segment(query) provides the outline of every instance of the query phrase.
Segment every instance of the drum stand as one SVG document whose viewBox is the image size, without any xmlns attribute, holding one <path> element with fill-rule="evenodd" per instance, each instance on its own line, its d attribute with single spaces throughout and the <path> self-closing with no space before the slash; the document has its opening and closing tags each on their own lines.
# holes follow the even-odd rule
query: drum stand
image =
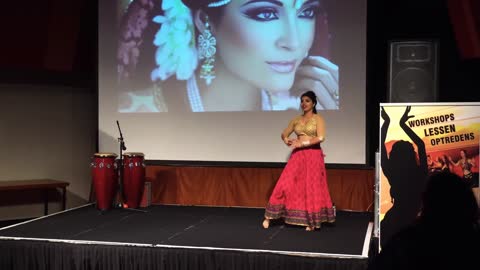
<svg viewBox="0 0 480 270">
<path fill-rule="evenodd" d="M 117 122 L 116 120 L 120 136 L 117 141 L 120 143 L 120 151 L 119 162 L 118 166 L 119 170 L 118 187 L 117 193 L 118 195 L 119 201 L 115 203 L 116 208 L 117 208 L 139 212 L 143 212 L 145 213 L 149 211 L 137 209 L 131 208 L 125 208 L 123 202 L 125 201 L 124 198 L 123 177 L 123 166 L 124 168 L 123 159 L 123 152 L 127 149 L 125 145 L 123 136 L 120 127 L 118 120 Z"/>
</svg>

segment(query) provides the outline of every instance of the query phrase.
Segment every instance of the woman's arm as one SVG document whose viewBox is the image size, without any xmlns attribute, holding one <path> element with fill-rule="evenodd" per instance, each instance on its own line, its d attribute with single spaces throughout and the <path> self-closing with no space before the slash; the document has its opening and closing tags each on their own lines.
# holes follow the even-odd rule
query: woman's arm
<svg viewBox="0 0 480 270">
<path fill-rule="evenodd" d="M 427 175 L 428 171 L 427 162 L 427 158 L 425 144 L 421 138 L 406 124 L 408 120 L 409 119 L 415 117 L 412 115 L 408 115 L 410 111 L 411 107 L 412 106 L 407 106 L 403 115 L 400 120 L 400 126 L 409 137 L 416 145 L 418 149 L 419 159 L 420 163 L 420 167 Z"/>
<path fill-rule="evenodd" d="M 455 162 L 453 160 L 451 156 L 448 156 L 447 159 L 448 163 L 449 163 L 454 166 L 456 166 L 460 165 L 460 160 L 459 160 Z"/>
<path fill-rule="evenodd" d="M 289 140 L 289 135 L 294 131 L 294 127 L 296 118 L 295 118 L 290 121 L 288 126 L 283 131 L 281 134 L 281 138 L 284 143 L 289 146 L 291 145 L 293 141 L 290 138 Z"/>
<path fill-rule="evenodd" d="M 476 167 L 475 160 L 475 158 L 468 158 L 467 161 L 472 167 Z"/>
<path fill-rule="evenodd" d="M 387 153 L 385 144 L 386 138 L 387 133 L 390 122 L 390 118 L 382 106 L 381 108 L 381 116 L 384 121 L 384 122 L 381 128 L 381 140 L 382 138 L 381 147 L 381 166 L 384 173 L 387 178 L 389 177 L 389 166 Z"/>
</svg>

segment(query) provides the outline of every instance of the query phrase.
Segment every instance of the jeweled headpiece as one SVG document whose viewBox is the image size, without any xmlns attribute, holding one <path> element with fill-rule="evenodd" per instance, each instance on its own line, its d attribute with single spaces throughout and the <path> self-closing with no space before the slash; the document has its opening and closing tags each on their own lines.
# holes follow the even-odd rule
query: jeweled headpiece
<svg viewBox="0 0 480 270">
<path fill-rule="evenodd" d="M 198 64 L 199 57 L 199 53 L 195 43 L 195 27 L 193 21 L 192 10 L 203 8 L 215 8 L 223 6 L 231 2 L 231 0 L 218 0 L 214 1 L 208 0 L 163 0 L 162 7 L 164 14 L 154 17 L 153 21 L 161 25 L 160 30 L 155 34 L 154 44 L 157 48 L 155 58 L 157 66 L 151 73 L 151 79 L 154 81 L 158 79 L 165 80 L 175 74 L 178 80 L 187 80 L 192 76 Z"/>
<path fill-rule="evenodd" d="M 209 8 L 214 8 L 223 6 L 228 4 L 232 1 L 230 0 L 182 0 L 183 3 L 188 7 L 192 9 Z"/>
<path fill-rule="evenodd" d="M 217 7 L 225 5 L 229 3 L 230 2 L 232 1 L 230 0 L 222 0 L 220 1 L 214 1 L 208 4 L 207 6 L 210 7 Z"/>
</svg>

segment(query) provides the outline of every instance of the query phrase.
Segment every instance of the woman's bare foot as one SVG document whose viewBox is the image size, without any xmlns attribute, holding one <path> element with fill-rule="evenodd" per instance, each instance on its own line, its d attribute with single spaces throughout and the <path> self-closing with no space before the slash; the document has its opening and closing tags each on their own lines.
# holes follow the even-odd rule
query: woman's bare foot
<svg viewBox="0 0 480 270">
<path fill-rule="evenodd" d="M 262 224 L 263 228 L 268 229 L 270 224 L 270 220 L 268 219 L 264 219 L 263 223 Z"/>
</svg>

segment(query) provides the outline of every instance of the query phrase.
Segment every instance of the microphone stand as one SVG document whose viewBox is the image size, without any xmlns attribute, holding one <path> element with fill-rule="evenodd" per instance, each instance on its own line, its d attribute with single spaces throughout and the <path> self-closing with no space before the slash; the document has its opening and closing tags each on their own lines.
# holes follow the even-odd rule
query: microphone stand
<svg viewBox="0 0 480 270">
<path fill-rule="evenodd" d="M 123 160 L 123 152 L 128 148 L 126 148 L 122 132 L 121 131 L 120 125 L 118 120 L 116 121 L 119 132 L 120 137 L 118 139 L 120 150 L 119 164 L 118 183 L 118 190 L 120 202 L 117 203 L 117 208 L 118 208 L 135 211 L 140 212 L 146 212 L 148 211 L 137 209 L 129 208 L 125 208 L 123 202 L 124 204 L 125 198 L 124 200 L 124 195 L 123 176 L 124 178 L 123 171 L 124 167 Z"/>
</svg>

